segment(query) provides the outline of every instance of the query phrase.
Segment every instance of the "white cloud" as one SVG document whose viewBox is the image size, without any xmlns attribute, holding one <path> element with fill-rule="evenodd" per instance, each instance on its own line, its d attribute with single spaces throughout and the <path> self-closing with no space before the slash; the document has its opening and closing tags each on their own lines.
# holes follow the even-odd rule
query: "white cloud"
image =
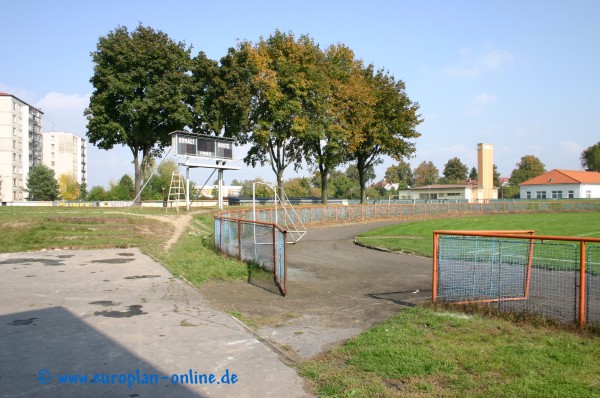
<svg viewBox="0 0 600 398">
<path fill-rule="evenodd" d="M 82 113 L 89 104 L 90 94 L 67 94 L 56 92 L 50 92 L 37 102 L 36 106 L 40 108 L 44 113 L 44 131 L 59 130 L 70 132 L 81 136 L 85 135 L 87 121 Z"/>
<path fill-rule="evenodd" d="M 486 111 L 489 105 L 493 103 L 497 100 L 497 96 L 495 96 L 484 92 L 479 94 L 474 97 L 469 105 L 466 110 L 467 116 L 476 116 L 481 114 Z"/>
<path fill-rule="evenodd" d="M 511 61 L 513 57 L 511 54 L 503 50 L 495 49 L 489 49 L 479 55 L 478 63 L 486 68 L 490 70 L 495 69 Z"/>
<path fill-rule="evenodd" d="M 442 68 L 441 72 L 445 76 L 456 78 L 478 78 L 484 73 L 499 68 L 513 60 L 513 56 L 505 50 L 492 48 L 488 46 L 478 53 L 474 54 L 467 48 L 462 48 L 459 53 L 460 57 L 459 61 L 454 65 Z"/>
</svg>

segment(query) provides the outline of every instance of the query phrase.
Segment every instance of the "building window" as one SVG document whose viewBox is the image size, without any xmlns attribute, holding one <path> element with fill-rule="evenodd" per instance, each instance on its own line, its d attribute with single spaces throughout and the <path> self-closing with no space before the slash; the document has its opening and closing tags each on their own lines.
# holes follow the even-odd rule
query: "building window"
<svg viewBox="0 0 600 398">
<path fill-rule="evenodd" d="M 51 161 L 51 166 L 54 167 L 55 165 L 55 161 Z"/>
<path fill-rule="evenodd" d="M 13 148 L 16 149 L 16 142 L 17 141 L 13 140 Z"/>
<path fill-rule="evenodd" d="M 539 199 L 546 199 L 546 191 L 536 191 L 536 198 Z"/>
<path fill-rule="evenodd" d="M 587 190 L 586 193 L 586 198 L 590 199 L 591 197 L 591 190 Z"/>
<path fill-rule="evenodd" d="M 568 191 L 568 197 L 569 199 L 573 199 L 574 197 L 574 191 L 570 190 L 572 191 Z"/>
<path fill-rule="evenodd" d="M 562 191 L 552 191 L 552 198 L 555 199 L 562 199 Z"/>
<path fill-rule="evenodd" d="M 527 199 L 531 199 L 531 193 L 530 191 L 526 191 L 526 197 Z"/>
</svg>

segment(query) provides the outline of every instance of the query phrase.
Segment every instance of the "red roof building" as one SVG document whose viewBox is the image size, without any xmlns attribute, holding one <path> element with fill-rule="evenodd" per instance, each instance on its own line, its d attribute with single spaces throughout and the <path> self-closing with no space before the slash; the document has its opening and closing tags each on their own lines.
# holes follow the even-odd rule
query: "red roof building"
<svg viewBox="0 0 600 398">
<path fill-rule="evenodd" d="M 525 181 L 520 184 L 520 197 L 523 199 L 545 199 L 549 198 L 556 199 L 571 198 L 575 199 L 596 198 L 600 198 L 600 173 L 591 171 L 563 170 L 555 169 L 541 175 Z"/>
</svg>

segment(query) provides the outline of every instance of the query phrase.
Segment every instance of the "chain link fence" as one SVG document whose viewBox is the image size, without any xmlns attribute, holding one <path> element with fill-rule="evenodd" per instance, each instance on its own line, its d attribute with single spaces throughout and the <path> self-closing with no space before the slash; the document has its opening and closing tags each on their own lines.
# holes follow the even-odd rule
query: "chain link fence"
<svg viewBox="0 0 600 398">
<path fill-rule="evenodd" d="M 434 231 L 433 300 L 438 301 L 460 303 L 488 303 L 503 311 L 534 314 L 565 323 L 587 324 L 600 326 L 600 287 L 598 279 L 600 275 L 600 239 L 544 236 L 524 236 L 482 232 L 448 231 Z"/>
<path fill-rule="evenodd" d="M 286 232 L 277 225 L 273 223 L 256 222 L 237 218 L 224 218 L 222 214 L 215 216 L 215 246 L 223 253 L 249 263 L 258 265 L 265 270 L 272 272 L 274 276 L 274 280 L 282 295 L 287 295 L 287 265 L 285 259 L 285 240 Z"/>
<path fill-rule="evenodd" d="M 600 202 L 588 201 L 559 201 L 537 202 L 523 200 L 519 201 L 496 201 L 482 204 L 458 202 L 438 203 L 378 204 L 356 205 L 312 206 L 297 207 L 294 212 L 286 214 L 292 222 L 307 225 L 318 225 L 363 222 L 386 220 L 412 220 L 469 215 L 531 212 L 600 211 Z M 251 209 L 232 209 L 215 214 L 215 244 L 222 253 L 259 265 L 273 273 L 280 291 L 285 295 L 287 291 L 285 248 L 285 231 L 277 224 L 286 217 L 282 210 L 266 207 L 258 207 L 254 213 Z"/>
</svg>

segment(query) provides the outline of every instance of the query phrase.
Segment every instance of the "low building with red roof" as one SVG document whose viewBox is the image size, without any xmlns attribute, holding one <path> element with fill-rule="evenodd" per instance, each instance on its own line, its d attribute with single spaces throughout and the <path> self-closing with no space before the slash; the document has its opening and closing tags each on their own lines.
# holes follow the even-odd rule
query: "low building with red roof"
<svg viewBox="0 0 600 398">
<path fill-rule="evenodd" d="M 600 198 L 600 172 L 571 170 L 561 170 L 555 169 L 548 172 L 520 183 L 520 197 L 523 199 L 582 199 Z"/>
</svg>

